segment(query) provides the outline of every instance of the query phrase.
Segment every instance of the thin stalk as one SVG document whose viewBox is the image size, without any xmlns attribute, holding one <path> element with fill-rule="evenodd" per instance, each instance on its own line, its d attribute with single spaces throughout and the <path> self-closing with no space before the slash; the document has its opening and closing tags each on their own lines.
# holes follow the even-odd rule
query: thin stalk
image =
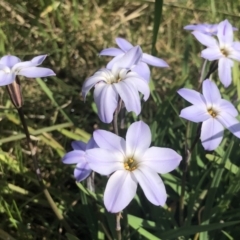
<svg viewBox="0 0 240 240">
<path fill-rule="evenodd" d="M 197 129 L 197 133 L 189 150 L 186 146 L 186 156 L 183 160 L 183 172 L 181 182 L 181 192 L 179 208 L 179 218 L 180 226 L 182 226 L 184 222 L 184 201 L 186 186 L 186 179 L 189 166 L 189 162 L 190 162 L 191 155 L 200 137 L 201 124 L 199 124 Z"/>
<path fill-rule="evenodd" d="M 33 161 L 34 168 L 39 184 L 40 185 L 47 200 L 50 206 L 58 219 L 63 225 L 67 231 L 67 232 L 72 233 L 73 233 L 72 229 L 71 228 L 66 221 L 63 216 L 58 209 L 56 205 L 44 183 L 39 166 L 38 160 L 36 154 L 36 150 L 32 143 L 30 136 L 30 134 L 25 120 L 24 113 L 22 107 L 17 108 L 17 109 L 23 128 L 26 136 L 27 142 L 29 148 L 31 153 L 31 157 Z"/>
<path fill-rule="evenodd" d="M 121 111 L 122 104 L 122 100 L 120 99 L 117 107 L 114 113 L 113 120 L 113 129 L 115 134 L 118 135 L 119 135 L 118 126 L 118 116 L 120 109 Z M 121 225 L 120 220 L 122 217 L 121 212 L 120 212 L 116 214 L 116 226 L 117 240 L 121 240 L 122 239 L 121 232 Z"/>
</svg>

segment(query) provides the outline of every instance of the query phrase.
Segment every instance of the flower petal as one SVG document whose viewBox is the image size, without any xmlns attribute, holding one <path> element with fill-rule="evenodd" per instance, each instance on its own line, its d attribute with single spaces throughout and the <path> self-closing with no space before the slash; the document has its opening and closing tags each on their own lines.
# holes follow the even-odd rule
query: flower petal
<svg viewBox="0 0 240 240">
<path fill-rule="evenodd" d="M 86 150 L 94 148 L 98 148 L 98 146 L 93 137 L 91 138 L 90 139 L 87 144 L 86 146 Z"/>
<path fill-rule="evenodd" d="M 151 132 L 149 126 L 142 121 L 137 121 L 139 122 L 132 123 L 128 129 L 126 136 L 126 154 L 128 157 L 132 157 L 133 156 L 139 158 L 149 147 L 151 143 Z"/>
<path fill-rule="evenodd" d="M 135 195 L 136 193 L 137 186 L 137 182 L 135 178 L 131 172 L 127 171 L 121 171 L 119 170 L 114 173 L 109 179 L 104 193 L 104 204 L 108 211 L 114 213 L 116 213 L 122 211 L 131 201 Z"/>
<path fill-rule="evenodd" d="M 65 155 L 62 159 L 62 162 L 65 164 L 73 164 L 78 163 L 84 161 L 85 163 L 85 151 L 79 150 L 74 150 L 72 151 L 71 151 L 66 154 Z"/>
<path fill-rule="evenodd" d="M 113 87 L 113 85 L 112 84 L 108 84 L 102 83 L 101 82 L 96 85 L 95 84 L 94 96 L 94 100 L 97 106 L 98 111 L 98 115 L 101 121 L 105 123 L 110 123 L 113 119 L 113 114 L 117 107 L 119 98 L 117 93 Z"/>
<path fill-rule="evenodd" d="M 104 71 L 103 69 L 103 71 L 99 71 L 97 72 L 92 76 L 86 79 L 83 84 L 82 89 L 82 94 L 85 100 L 86 96 L 92 87 L 96 85 L 97 83 L 103 81 L 101 82 L 106 82 L 106 77 Z M 110 71 L 106 69 L 105 72 L 106 72 Z"/>
<path fill-rule="evenodd" d="M 142 61 L 150 65 L 158 67 L 169 67 L 169 65 L 163 60 L 159 58 L 146 53 L 143 53 L 142 57 Z"/>
<path fill-rule="evenodd" d="M 193 31 L 192 33 L 197 39 L 200 43 L 208 47 L 217 47 L 218 45 L 218 44 L 215 38 L 211 36 L 209 36 L 205 34 L 198 31 Z"/>
<path fill-rule="evenodd" d="M 86 149 L 86 145 L 88 145 L 84 142 L 80 141 L 73 141 L 71 144 L 72 148 L 75 150 L 80 150 L 85 151 Z"/>
<path fill-rule="evenodd" d="M 89 164 L 89 167 L 94 171 L 99 173 L 103 175 L 108 175 L 118 170 L 124 170 L 124 157 L 121 153 L 117 152 L 112 152 L 112 151 L 99 148 L 95 148 L 86 151 L 86 159 Z"/>
<path fill-rule="evenodd" d="M 223 137 L 224 128 L 222 124 L 216 119 L 211 117 L 211 118 L 207 120 L 202 123 L 201 134 L 200 138 L 203 146 L 205 150 L 211 151 L 217 148 L 221 142 Z"/>
<path fill-rule="evenodd" d="M 221 100 L 221 95 L 217 86 L 214 82 L 208 79 L 207 79 L 203 81 L 202 92 L 203 90 L 203 95 L 206 101 L 206 104 L 211 106 L 215 103 Z"/>
<path fill-rule="evenodd" d="M 233 116 L 234 117 L 236 117 L 238 115 L 238 111 L 237 110 L 234 106 L 233 104 L 228 101 L 224 99 L 221 99 L 219 102 L 219 106 L 221 111 L 225 112 Z"/>
<path fill-rule="evenodd" d="M 129 112 L 133 111 L 138 116 L 141 111 L 140 97 L 138 91 L 133 83 L 129 81 L 121 81 L 118 83 L 114 83 L 113 86 L 116 90 L 125 104 L 126 110 Z"/>
<path fill-rule="evenodd" d="M 109 150 L 114 152 L 118 151 L 122 153 L 122 155 L 126 155 L 125 154 L 126 143 L 124 139 L 113 133 L 105 130 L 95 130 L 93 134 L 94 139 L 98 146 L 103 149 Z"/>
<path fill-rule="evenodd" d="M 231 132 L 237 137 L 240 138 L 240 124 L 238 120 L 236 118 L 229 114 L 225 112 L 221 112 L 217 117 L 218 120 Z"/>
<path fill-rule="evenodd" d="M 22 61 L 18 58 L 18 57 L 10 55 L 5 55 L 7 56 L 3 56 L 0 60 L 0 64 L 2 64 L 10 68 L 11 68 L 16 64 Z"/>
<path fill-rule="evenodd" d="M 207 112 L 207 108 L 198 108 L 198 107 L 194 105 L 192 106 L 187 107 L 183 109 L 182 109 L 180 113 L 180 117 L 181 117 L 190 121 L 198 123 L 201 122 L 205 121 L 211 117 L 209 113 Z"/>
<path fill-rule="evenodd" d="M 17 75 L 21 75 L 29 78 L 36 78 L 41 77 L 54 76 L 56 75 L 52 70 L 48 68 L 34 67 L 27 67 L 29 68 L 24 68 L 20 70 L 17 74 Z"/>
<path fill-rule="evenodd" d="M 231 45 L 233 41 L 233 30 L 232 25 L 227 21 L 229 20 L 225 20 L 221 22 L 220 22 L 218 26 L 218 29 L 217 36 L 221 47 L 221 45 L 227 45 L 225 44 Z"/>
<path fill-rule="evenodd" d="M 132 47 L 133 49 L 133 45 L 129 42 L 126 40 L 122 38 L 116 38 L 115 40 L 117 44 L 121 49 L 122 50 L 125 52 L 129 51 Z"/>
<path fill-rule="evenodd" d="M 148 82 L 150 81 L 150 70 L 147 64 L 143 62 L 139 62 L 137 65 L 130 69 L 132 70 L 132 71 L 137 73 L 137 74 L 143 78 Z"/>
<path fill-rule="evenodd" d="M 152 147 L 148 149 L 147 149 L 143 156 L 142 157 L 141 162 L 141 166 L 144 165 L 148 166 L 150 168 L 154 171 L 163 174 L 170 172 L 177 168 L 182 158 L 177 152 L 169 148 Z"/>
<path fill-rule="evenodd" d="M 177 93 L 186 100 L 194 105 L 196 105 L 202 108 L 205 108 L 206 106 L 205 100 L 203 96 L 203 95 L 198 92 L 194 90 L 183 88 L 179 90 L 178 89 Z"/>
<path fill-rule="evenodd" d="M 150 202 L 155 205 L 159 205 L 164 206 L 166 202 L 167 196 L 165 187 L 163 182 L 157 173 L 151 169 L 145 166 L 142 166 L 133 171 L 133 173 L 144 192 L 145 195 Z"/>
<path fill-rule="evenodd" d="M 120 54 L 115 57 L 109 62 L 108 63 L 106 67 L 108 69 L 112 69 L 114 64 L 120 59 L 124 56 L 125 53 L 121 53 L 123 54 Z"/>
<path fill-rule="evenodd" d="M 74 171 L 74 176 L 77 182 L 78 180 L 78 182 L 82 181 L 88 177 L 92 171 L 89 167 L 88 163 L 85 161 L 78 163 L 75 168 Z"/>
<path fill-rule="evenodd" d="M 37 66 L 41 64 L 42 64 L 42 63 L 45 59 L 47 56 L 48 55 L 41 55 L 34 57 L 31 61 L 33 65 L 33 66 Z"/>
<path fill-rule="evenodd" d="M 120 69 L 124 68 L 129 69 L 135 65 L 141 60 L 142 56 L 142 51 L 140 47 L 138 46 L 132 48 L 114 63 L 112 69 L 114 73 L 117 70 L 115 69 Z"/>
<path fill-rule="evenodd" d="M 125 77 L 124 82 L 129 83 L 135 86 L 135 87 L 138 91 L 144 95 L 144 101 L 145 101 L 149 98 L 150 94 L 150 90 L 149 86 L 145 80 L 141 79 L 138 75 L 133 72 L 129 72 L 131 73 L 127 74 L 126 79 Z"/>
<path fill-rule="evenodd" d="M 201 57 L 202 57 L 210 61 L 216 60 L 221 58 L 223 55 L 220 50 L 219 47 L 212 47 L 204 49 L 201 53 Z"/>
<path fill-rule="evenodd" d="M 15 79 L 16 75 L 15 74 L 11 72 L 9 73 L 5 73 L 4 71 L 0 71 L 0 86 L 3 86 L 11 84 Z"/>
<path fill-rule="evenodd" d="M 114 56 L 119 56 L 117 55 L 122 54 L 124 53 L 121 49 L 115 48 L 109 48 L 102 50 L 99 54 L 99 55 Z"/>
<path fill-rule="evenodd" d="M 221 58 L 220 60 L 219 58 L 218 67 L 218 73 L 220 80 L 224 86 L 224 87 L 228 87 L 231 84 L 232 80 L 231 73 L 231 69 L 233 65 L 233 61 L 227 58 Z"/>
<path fill-rule="evenodd" d="M 232 49 L 229 55 L 227 56 L 230 58 L 235 60 L 240 61 L 240 50 L 238 50 Z"/>
</svg>

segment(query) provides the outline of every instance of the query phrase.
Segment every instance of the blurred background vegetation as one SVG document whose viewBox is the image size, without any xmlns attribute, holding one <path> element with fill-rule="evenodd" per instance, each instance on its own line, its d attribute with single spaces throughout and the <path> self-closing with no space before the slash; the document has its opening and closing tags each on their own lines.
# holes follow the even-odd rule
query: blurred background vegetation
<svg viewBox="0 0 240 240">
<path fill-rule="evenodd" d="M 30 155 L 18 116 L 9 99 L 4 87 L 0 87 L 0 239 L 51 239 L 114 239 L 115 235 L 114 216 L 106 212 L 103 206 L 102 197 L 106 179 L 98 177 L 96 181 L 96 194 L 91 194 L 85 190 L 85 183 L 76 184 L 73 177 L 73 166 L 62 165 L 61 157 L 71 149 L 70 144 L 73 139 L 87 141 L 94 130 L 99 127 L 111 130 L 111 126 L 104 125 L 99 121 L 91 93 L 84 104 L 80 92 L 83 81 L 97 70 L 105 65 L 110 58 L 97 56 L 103 48 L 115 46 L 115 37 L 124 37 L 135 45 L 141 45 L 144 52 L 151 53 L 153 37 L 154 21 L 162 9 L 155 9 L 154 0 L 118 1 L 108 0 L 64 0 L 60 1 L 48 0 L 32 1 L 0 0 L 0 55 L 13 54 L 26 61 L 39 54 L 49 54 L 43 65 L 56 71 L 56 76 L 45 79 L 21 79 L 24 98 L 24 110 L 32 137 L 37 146 L 37 153 L 45 182 L 59 209 L 72 229 L 69 234 L 53 213 L 39 187 L 33 169 Z M 206 154 L 200 145 L 193 152 L 190 169 L 187 176 L 184 216 L 185 223 L 179 227 L 179 205 L 181 178 L 181 170 L 163 176 L 169 196 L 166 208 L 155 207 L 147 201 L 139 188 L 138 194 L 124 214 L 123 223 L 123 239 L 236 239 L 240 236 L 239 171 L 239 141 L 226 133 L 226 138 L 216 152 Z M 149 101 L 143 104 L 142 119 L 151 126 L 154 145 L 173 148 L 184 156 L 186 141 L 191 142 L 196 132 L 196 125 L 192 124 L 186 129 L 186 122 L 178 117 L 180 109 L 187 104 L 176 95 L 176 90 L 182 87 L 197 88 L 202 60 L 199 54 L 202 48 L 189 32 L 182 30 L 185 25 L 204 22 L 217 23 L 227 18 L 234 26 L 239 28 L 240 7 L 238 1 L 164 0 L 163 5 L 161 22 L 155 46 L 157 56 L 166 60 L 171 67 L 167 69 L 152 68 L 151 95 Z M 234 65 L 234 86 L 222 91 L 225 97 L 232 100 L 239 109 L 239 80 L 238 65 Z M 138 118 L 130 113 L 125 121 L 127 125 Z M 239 31 L 234 35 L 239 37 Z"/>
</svg>

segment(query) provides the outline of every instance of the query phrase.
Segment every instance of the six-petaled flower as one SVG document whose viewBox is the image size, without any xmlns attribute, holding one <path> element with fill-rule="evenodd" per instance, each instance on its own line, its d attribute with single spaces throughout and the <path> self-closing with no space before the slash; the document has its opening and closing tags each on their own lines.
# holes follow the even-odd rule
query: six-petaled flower
<svg viewBox="0 0 240 240">
<path fill-rule="evenodd" d="M 151 141 L 151 134 L 149 126 L 141 121 L 132 124 L 128 129 L 126 136 L 126 141 L 122 138 L 110 132 L 103 130 L 96 130 L 93 135 L 94 139 L 99 147 L 98 149 L 86 150 L 86 157 L 91 169 L 103 175 L 107 175 L 112 174 L 109 179 L 104 194 L 104 203 L 108 211 L 116 213 L 124 209 L 130 202 L 136 193 L 138 183 L 139 183 L 149 201 L 154 204 L 163 206 L 165 204 L 167 196 L 164 184 L 163 182 L 157 173 L 167 173 L 175 169 L 179 164 L 182 158 L 180 155 L 173 150 L 168 148 L 152 147 L 149 148 Z"/>
<path fill-rule="evenodd" d="M 240 124 L 236 117 L 238 113 L 235 107 L 231 103 L 224 99 L 222 99 L 219 90 L 214 82 L 207 79 L 203 82 L 202 90 L 203 94 L 200 93 L 194 90 L 186 89 L 184 88 L 179 90 L 178 92 L 182 97 L 193 105 L 183 109 L 180 114 L 180 116 L 186 119 L 197 123 L 202 122 L 201 134 L 200 138 L 203 146 L 206 150 L 213 150 L 217 148 L 221 142 L 223 137 L 224 127 L 233 133 L 236 137 L 240 138 Z"/>
</svg>

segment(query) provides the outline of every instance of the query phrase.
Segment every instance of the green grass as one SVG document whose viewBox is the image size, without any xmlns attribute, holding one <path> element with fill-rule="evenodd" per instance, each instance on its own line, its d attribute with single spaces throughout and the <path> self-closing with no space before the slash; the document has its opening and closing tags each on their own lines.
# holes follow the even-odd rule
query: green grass
<svg viewBox="0 0 240 240">
<path fill-rule="evenodd" d="M 100 122 L 96 113 L 92 95 L 89 94 L 85 103 L 79 93 L 84 80 L 108 62 L 108 58 L 98 56 L 99 51 L 107 47 L 115 46 L 114 38 L 118 36 L 124 37 L 134 44 L 139 44 L 145 52 L 154 53 L 168 62 L 170 68 L 166 69 L 152 68 L 151 97 L 143 106 L 141 118 L 150 126 L 153 136 L 152 145 L 173 148 L 185 158 L 185 144 L 191 145 L 197 129 L 197 124 L 189 124 L 178 116 L 179 112 L 187 104 L 177 95 L 176 90 L 182 87 L 197 88 L 202 60 L 199 54 L 202 48 L 189 32 L 183 30 L 183 26 L 197 22 L 218 22 L 227 18 L 234 26 L 239 27 L 239 5 L 237 1 L 186 1 L 162 1 L 126 0 L 117 1 L 91 0 L 56 1 L 52 0 L 28 1 L 5 0 L 0 2 L 0 55 L 13 54 L 25 60 L 40 54 L 49 54 L 43 66 L 52 68 L 58 75 L 44 79 L 21 79 L 24 98 L 24 109 L 32 139 L 37 146 L 37 153 L 45 183 L 58 208 L 71 229 L 71 234 L 56 217 L 37 182 L 34 172 L 31 158 L 20 120 L 9 99 L 5 87 L 0 87 L 0 239 L 21 239 L 25 240 L 40 239 L 66 239 L 70 240 L 83 239 L 116 239 L 115 216 L 106 212 L 102 199 L 106 178 L 96 177 L 96 193 L 89 192 L 86 188 L 86 182 L 76 184 L 72 175 L 74 166 L 62 165 L 61 157 L 68 151 L 72 140 L 87 141 L 95 128 L 112 129 Z M 148 202 L 140 188 L 134 199 L 123 213 L 122 226 L 122 239 L 172 239 L 213 240 L 238 239 L 240 234 L 240 205 L 239 201 L 240 195 L 240 151 L 239 146 L 240 140 L 225 132 L 224 140 L 217 150 L 211 153 L 205 152 L 199 142 L 191 155 L 189 170 L 186 176 L 186 191 L 184 199 L 183 219 L 184 223 L 180 224 L 179 205 L 181 190 L 182 167 L 169 174 L 162 175 L 169 196 L 165 207 L 157 207 Z M 234 84 L 226 90 L 221 88 L 223 95 L 234 102 L 240 111 L 239 98 L 240 94 L 239 75 L 239 68 L 236 63 L 233 74 Z M 137 119 L 131 114 L 127 114 L 126 125 Z M 235 32 L 236 40 L 240 32 Z M 217 80 L 217 75 L 212 76 Z"/>
</svg>

